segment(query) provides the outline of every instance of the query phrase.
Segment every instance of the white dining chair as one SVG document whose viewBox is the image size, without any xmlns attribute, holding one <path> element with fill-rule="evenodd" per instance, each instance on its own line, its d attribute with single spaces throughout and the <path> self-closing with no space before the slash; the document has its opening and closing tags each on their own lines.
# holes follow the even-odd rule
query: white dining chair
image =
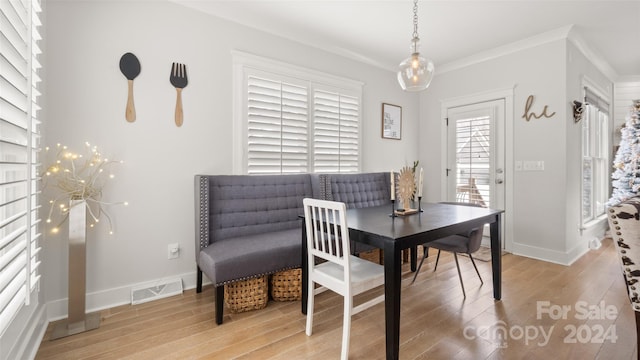
<svg viewBox="0 0 640 360">
<path fill-rule="evenodd" d="M 308 301 L 306 325 L 306 335 L 312 336 L 314 305 L 314 296 L 328 289 L 344 297 L 343 332 L 342 342 L 341 359 L 348 359 L 351 316 L 384 301 L 384 294 L 354 307 L 352 297 L 384 284 L 384 269 L 381 265 L 350 255 L 349 232 L 346 219 L 346 203 L 306 198 L 303 201 L 304 208 L 308 255 Z M 321 285 L 316 290 L 316 284 Z"/>
</svg>

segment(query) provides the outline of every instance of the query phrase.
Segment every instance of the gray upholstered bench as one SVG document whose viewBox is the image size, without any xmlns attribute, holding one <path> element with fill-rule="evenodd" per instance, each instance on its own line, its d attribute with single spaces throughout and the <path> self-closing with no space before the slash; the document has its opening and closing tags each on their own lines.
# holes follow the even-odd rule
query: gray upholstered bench
<svg viewBox="0 0 640 360">
<path fill-rule="evenodd" d="M 302 198 L 312 197 L 312 193 L 310 175 L 300 175 L 254 176 L 213 176 L 199 175 L 195 176 L 196 188 L 196 235 L 197 293 L 202 291 L 202 273 L 204 272 L 216 289 L 216 323 L 222 324 L 224 288 L 225 284 L 301 266 L 301 254 L 300 221 L 299 216 L 302 212 Z"/>
<path fill-rule="evenodd" d="M 324 178 L 325 190 L 324 199 L 334 201 L 344 202 L 347 208 L 362 208 L 382 205 L 390 203 L 390 173 L 378 172 L 380 173 L 340 174 L 335 174 L 319 175 Z M 358 254 L 370 251 L 376 248 L 359 242 L 352 241 L 351 246 L 352 252 Z"/>
<path fill-rule="evenodd" d="M 321 174 L 238 176 L 216 175 L 195 175 L 196 234 L 197 292 L 202 292 L 203 272 L 214 286 L 216 295 L 216 324 L 222 324 L 224 303 L 224 285 L 301 266 L 301 220 L 298 216 L 303 213 L 302 200 L 306 197 L 335 200 L 345 202 L 349 208 L 381 205 L 389 202 L 390 194 L 389 173 L 366 173 L 362 174 Z M 356 251 L 363 251 L 367 248 L 360 248 Z"/>
</svg>

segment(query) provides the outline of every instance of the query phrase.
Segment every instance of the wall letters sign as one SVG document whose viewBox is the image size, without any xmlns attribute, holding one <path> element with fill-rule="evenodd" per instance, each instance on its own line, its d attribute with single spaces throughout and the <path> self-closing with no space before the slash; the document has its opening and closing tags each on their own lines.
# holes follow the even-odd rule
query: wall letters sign
<svg viewBox="0 0 640 360">
<path fill-rule="evenodd" d="M 550 113 L 552 114 L 547 114 L 548 106 L 549 105 L 545 105 L 541 114 L 538 115 L 532 111 L 530 111 L 533 104 L 534 96 L 530 95 L 527 99 L 525 106 L 525 111 L 522 117 L 522 118 L 527 119 L 525 120 L 529 122 L 532 117 L 538 119 L 542 117 L 550 118 L 556 114 L 556 112 Z"/>
</svg>

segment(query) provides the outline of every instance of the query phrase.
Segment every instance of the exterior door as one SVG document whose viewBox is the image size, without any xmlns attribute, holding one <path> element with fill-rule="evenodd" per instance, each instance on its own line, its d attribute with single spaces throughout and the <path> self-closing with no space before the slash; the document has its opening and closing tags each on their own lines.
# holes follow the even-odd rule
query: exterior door
<svg viewBox="0 0 640 360">
<path fill-rule="evenodd" d="M 496 209 L 505 209 L 505 143 L 504 139 L 505 109 L 505 103 L 504 99 L 500 99 L 475 104 L 452 107 L 447 109 L 447 201 L 470 202 Z M 486 228 L 485 235 L 490 234 Z"/>
</svg>

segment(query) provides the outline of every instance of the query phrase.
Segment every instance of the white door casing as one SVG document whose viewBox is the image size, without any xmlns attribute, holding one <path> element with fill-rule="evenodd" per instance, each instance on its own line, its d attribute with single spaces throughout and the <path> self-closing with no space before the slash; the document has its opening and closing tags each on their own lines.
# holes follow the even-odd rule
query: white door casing
<svg viewBox="0 0 640 360">
<path fill-rule="evenodd" d="M 513 176 L 513 137 L 506 134 L 513 134 L 513 89 L 505 89 L 442 101 L 441 111 L 443 118 L 442 138 L 447 140 L 442 143 L 442 162 L 443 166 L 441 186 L 441 200 L 446 201 L 461 201 L 481 203 L 491 208 L 506 210 L 503 215 L 502 244 L 503 249 L 510 251 L 512 242 L 512 223 L 510 213 L 513 190 L 513 185 L 510 180 Z M 486 228 L 485 235 L 490 234 Z M 472 184 L 470 178 L 474 179 Z"/>
</svg>

